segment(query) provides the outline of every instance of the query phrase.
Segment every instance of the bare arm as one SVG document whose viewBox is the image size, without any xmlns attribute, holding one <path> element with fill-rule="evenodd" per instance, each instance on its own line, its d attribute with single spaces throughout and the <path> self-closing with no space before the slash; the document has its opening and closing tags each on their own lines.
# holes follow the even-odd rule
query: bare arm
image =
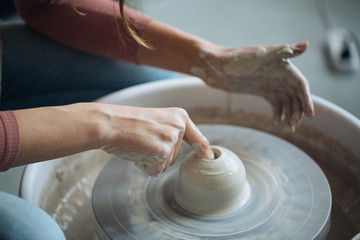
<svg viewBox="0 0 360 240">
<path fill-rule="evenodd" d="M 98 124 L 96 119 L 100 118 L 99 114 L 88 106 L 86 106 L 87 110 L 82 109 L 81 105 L 68 105 L 70 106 L 48 107 L 20 110 L 13 111 L 19 124 L 21 142 L 19 154 L 14 166 L 27 164 L 56 158 L 69 155 L 97 147 L 97 143 L 100 139 Z M 89 114 L 95 115 L 89 118 Z"/>
<path fill-rule="evenodd" d="M 192 123 L 185 110 L 177 108 L 143 108 L 95 103 L 79 103 L 70 105 L 55 107 L 47 107 L 14 111 L 19 125 L 21 142 L 19 155 L 13 166 L 17 166 L 61 157 L 92 149 L 102 149 L 110 153 L 118 155 L 122 158 L 136 162 L 148 175 L 155 175 L 166 170 L 168 166 L 174 163 L 179 152 L 182 140 L 186 141 L 189 145 L 200 144 L 202 150 L 198 153 L 206 158 L 210 158 L 212 153 L 208 141 Z"/>
</svg>

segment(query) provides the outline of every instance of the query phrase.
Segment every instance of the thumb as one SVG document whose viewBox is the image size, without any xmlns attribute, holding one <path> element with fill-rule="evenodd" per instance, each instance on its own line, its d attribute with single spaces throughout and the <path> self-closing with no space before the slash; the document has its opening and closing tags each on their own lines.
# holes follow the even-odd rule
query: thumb
<svg viewBox="0 0 360 240">
<path fill-rule="evenodd" d="M 189 117 L 186 127 L 184 138 L 183 138 L 186 143 L 192 147 L 195 152 L 199 155 L 199 157 L 206 159 L 212 159 L 214 158 L 212 149 L 211 148 L 208 140 L 200 131 L 190 118 Z"/>
</svg>

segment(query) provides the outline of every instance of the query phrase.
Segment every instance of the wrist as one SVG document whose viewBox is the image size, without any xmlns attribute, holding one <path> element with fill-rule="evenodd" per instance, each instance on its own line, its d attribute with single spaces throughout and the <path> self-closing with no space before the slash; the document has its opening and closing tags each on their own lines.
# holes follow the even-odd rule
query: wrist
<svg viewBox="0 0 360 240">
<path fill-rule="evenodd" d="M 107 104 L 97 103 L 78 103 L 68 106 L 72 108 L 72 114 L 79 116 L 72 120 L 76 123 L 73 125 L 78 125 L 78 128 L 81 129 L 79 139 L 83 146 L 85 150 L 96 149 L 100 148 L 108 143 L 108 139 L 111 132 L 109 129 L 109 122 L 111 122 L 111 108 L 107 108 Z"/>
<path fill-rule="evenodd" d="M 182 73 L 193 75 L 190 69 L 194 66 L 200 65 L 204 66 L 203 60 L 200 56 L 201 49 L 215 49 L 217 46 L 203 39 L 174 28 L 162 23 L 152 20 L 147 26 L 144 32 L 143 38 L 147 40 L 154 48 L 153 50 L 147 49 L 143 47 L 139 47 L 137 51 L 137 59 L 139 63 Z"/>
</svg>

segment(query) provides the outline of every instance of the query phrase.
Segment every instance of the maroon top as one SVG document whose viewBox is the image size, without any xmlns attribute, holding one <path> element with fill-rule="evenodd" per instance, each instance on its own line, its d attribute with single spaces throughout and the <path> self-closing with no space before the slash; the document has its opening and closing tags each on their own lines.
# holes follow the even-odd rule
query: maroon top
<svg viewBox="0 0 360 240">
<path fill-rule="evenodd" d="M 107 0 L 78 0 L 74 1 L 68 0 L 14 0 L 19 14 L 31 28 L 44 35 L 56 41 L 76 49 L 100 56 L 137 63 L 136 57 L 137 43 L 125 29 L 121 21 L 119 6 L 118 2 Z M 130 21 L 136 28 L 136 32 L 141 36 L 143 30 L 151 19 L 132 9 L 125 7 L 124 10 L 126 15 Z M 76 11 L 83 13 L 79 15 Z"/>
<path fill-rule="evenodd" d="M 0 171 L 6 171 L 12 166 L 18 155 L 20 147 L 20 136 L 18 124 L 14 114 L 10 111 L 0 111 Z"/>
</svg>

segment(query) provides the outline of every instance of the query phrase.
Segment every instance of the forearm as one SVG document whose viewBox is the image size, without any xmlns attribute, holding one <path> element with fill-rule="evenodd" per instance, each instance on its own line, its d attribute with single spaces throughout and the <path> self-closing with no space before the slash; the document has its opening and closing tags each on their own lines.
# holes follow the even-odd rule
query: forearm
<svg viewBox="0 0 360 240">
<path fill-rule="evenodd" d="M 47 107 L 14 111 L 19 126 L 21 142 L 19 155 L 13 166 L 18 166 L 65 156 L 91 149 L 101 147 L 97 145 L 100 137 L 99 130 L 99 119 L 104 117 L 94 108 L 92 104 L 74 104 L 70 105 L 57 107 Z"/>
<path fill-rule="evenodd" d="M 203 59 L 199 57 L 200 51 L 205 48 L 215 51 L 222 48 L 205 40 L 162 23 L 153 20 L 146 26 L 142 37 L 150 43 L 154 48 L 154 50 L 143 48 L 145 47 L 139 47 L 137 51 L 137 61 L 142 64 L 166 69 L 187 74 L 194 75 L 194 73 L 190 70 L 195 66 L 205 66 Z"/>
</svg>

